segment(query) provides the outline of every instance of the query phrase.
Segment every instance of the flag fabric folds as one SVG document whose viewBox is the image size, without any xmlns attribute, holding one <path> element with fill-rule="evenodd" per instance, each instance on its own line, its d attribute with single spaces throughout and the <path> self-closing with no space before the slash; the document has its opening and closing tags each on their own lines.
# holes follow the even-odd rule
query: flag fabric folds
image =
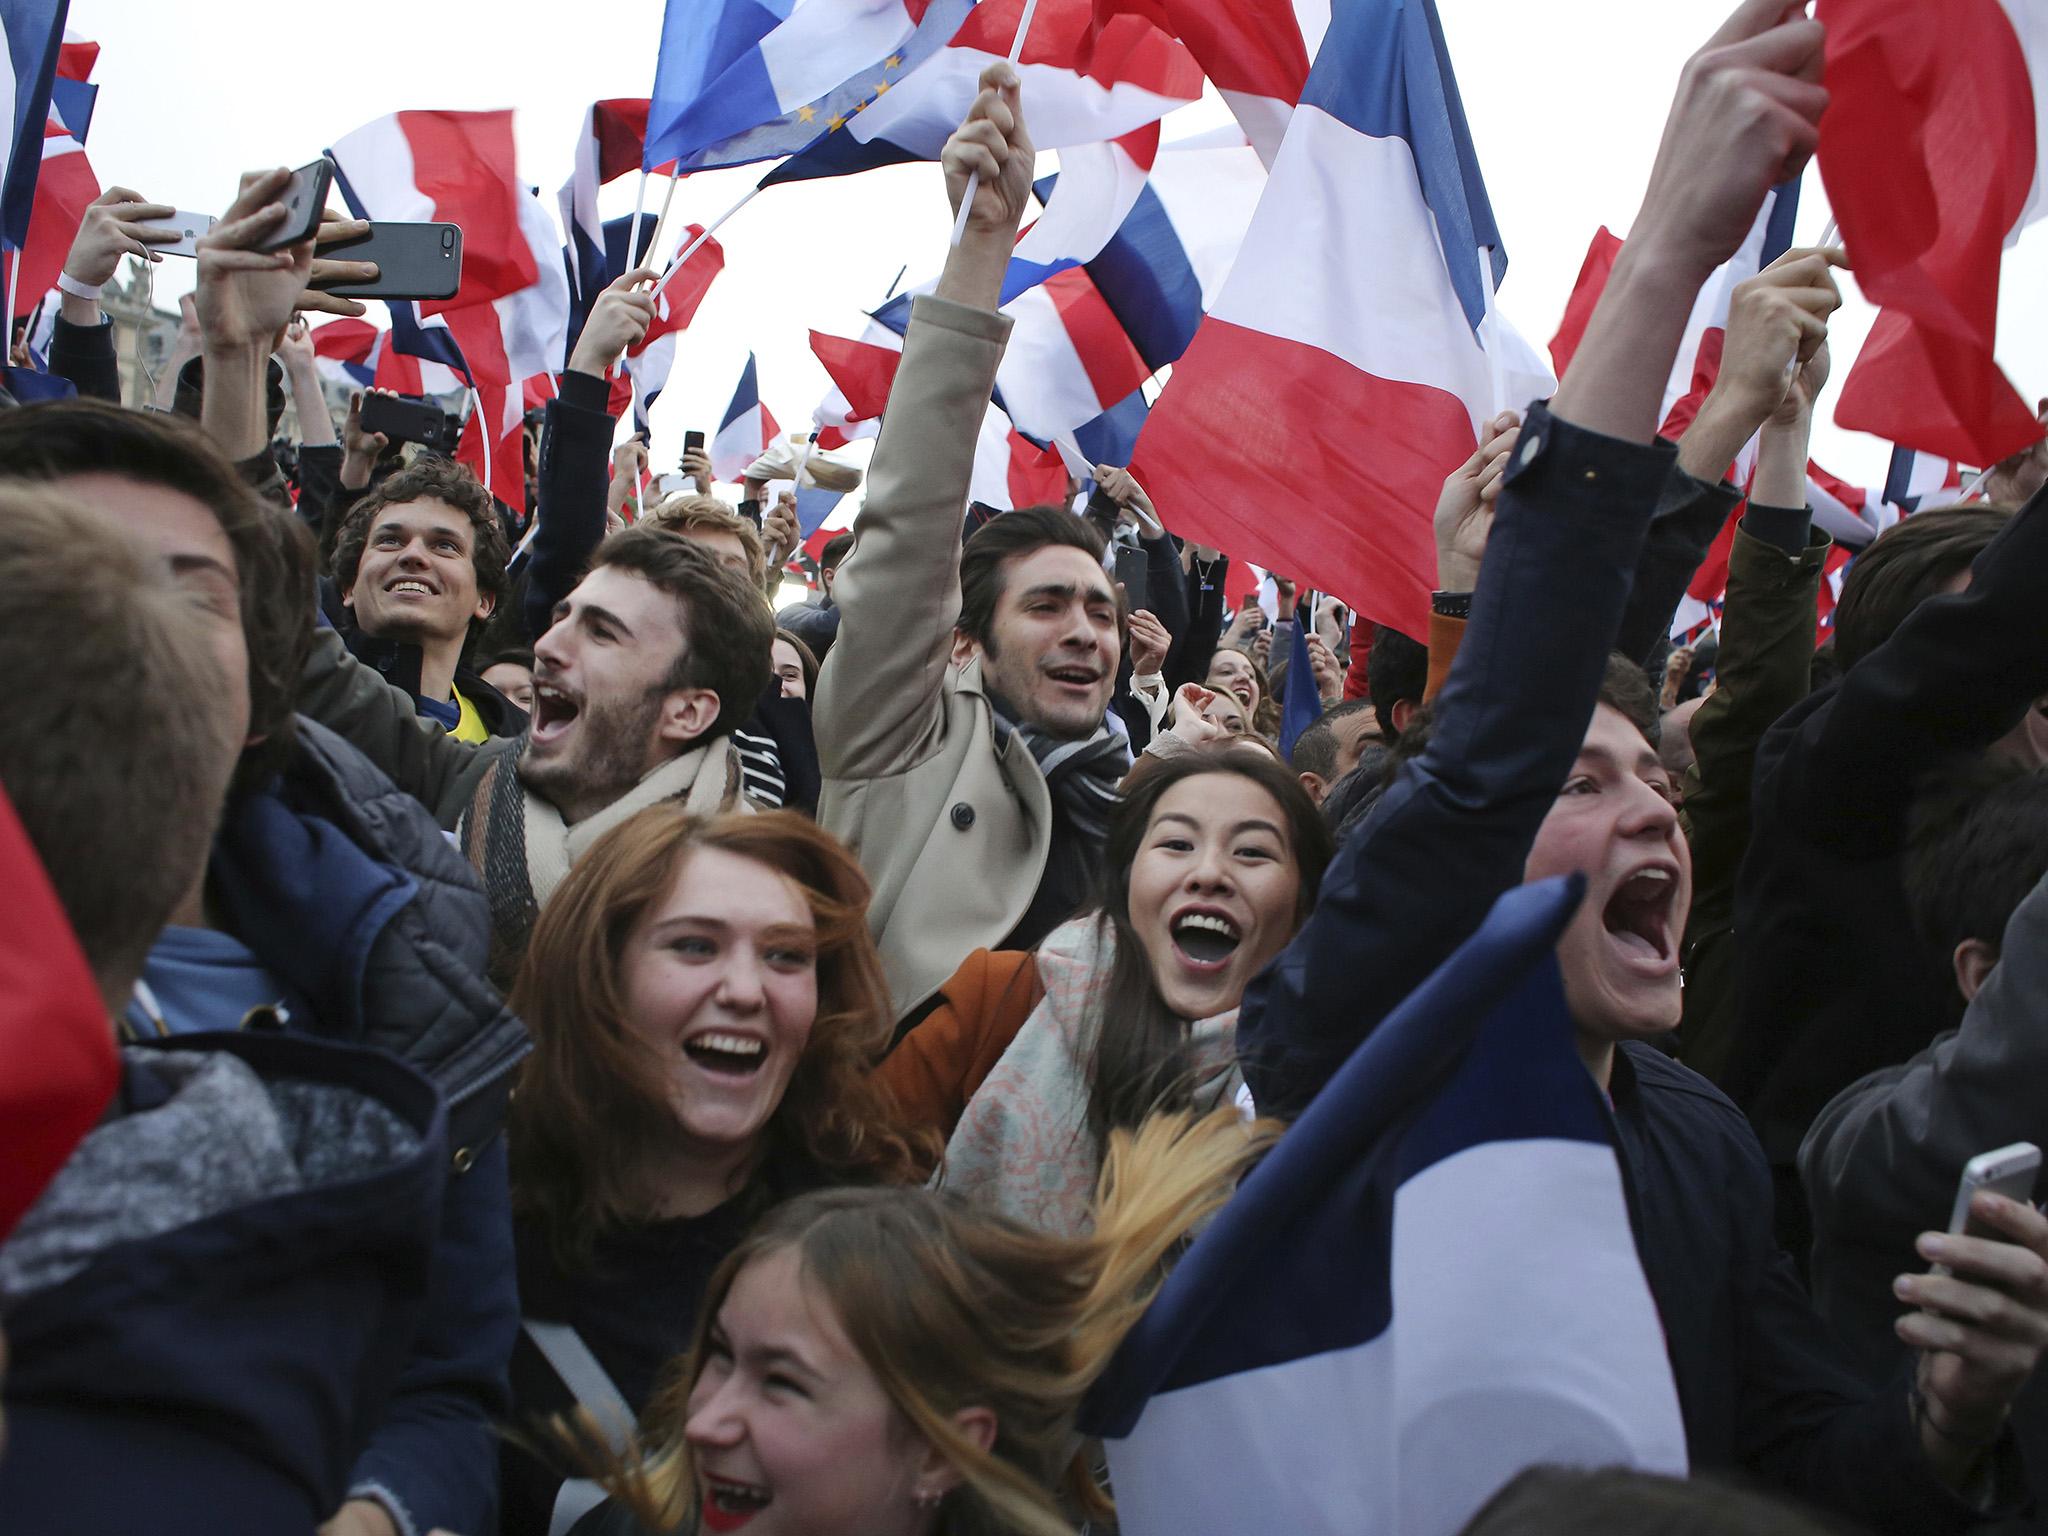
<svg viewBox="0 0 2048 1536">
<path fill-rule="evenodd" d="M 1093 144 L 1121 137 L 1200 97 L 1202 74 L 1186 50 L 1140 16 L 1119 16 L 1097 34 L 1091 29 L 1088 0 L 1039 0 L 1018 67 L 1033 143 L 1039 150 Z M 867 98 L 849 110 L 820 119 L 820 131 L 809 145 L 763 178 L 762 185 L 857 172 L 888 164 L 936 159 L 978 92 L 979 75 L 988 65 L 1008 58 L 1026 0 L 980 0 L 947 44 L 901 75 L 872 75 Z"/>
<path fill-rule="evenodd" d="M 671 0 L 666 11 L 642 161 L 650 168 L 670 158 L 687 170 L 735 165 L 794 154 L 880 98 L 950 40 L 974 8 L 972 0 L 711 0 Z"/>
<path fill-rule="evenodd" d="M 605 284 L 605 226 L 597 207 L 599 188 L 640 167 L 648 110 L 646 99 L 621 98 L 596 101 L 587 111 L 574 156 L 571 175 L 558 194 L 574 314 L 584 316 Z"/>
<path fill-rule="evenodd" d="M 1961 497 L 1962 483 L 1959 467 L 1952 461 L 1898 446 L 1890 457 L 1883 499 L 1908 514 L 1924 509 L 1930 510 L 1955 503 Z"/>
<path fill-rule="evenodd" d="M 86 155 L 85 144 L 98 89 L 87 80 L 99 52 L 97 44 L 70 36 L 61 45 L 42 145 L 41 173 L 36 182 L 27 238 L 20 255 L 19 306 L 28 307 L 28 296 L 41 296 L 54 287 L 86 209 L 102 190 Z"/>
<path fill-rule="evenodd" d="M 1188 1251 L 1095 1387 L 1081 1427 L 1104 1438 L 1124 1536 L 1210 1531 L 1287 1531 L 1293 1536 L 1451 1536 L 1503 1484 L 1531 1464 L 1619 1465 L 1683 1475 L 1686 1438 L 1659 1317 L 1636 1251 L 1609 1113 L 1577 1053 L 1553 947 L 1583 895 L 1582 878 L 1525 885 L 1504 895 L 1475 935 L 1369 1036 Z"/>
<path fill-rule="evenodd" d="M 1116 140 L 1060 150 L 1060 174 L 1034 184 L 1034 190 L 1045 210 L 1019 238 L 1005 276 L 1000 303 L 1005 303 L 1058 272 L 1090 262 L 1115 235 L 1144 189 L 1159 149 L 1159 125 L 1154 122 Z"/>
<path fill-rule="evenodd" d="M 0 246 L 19 252 L 27 241 L 36 185 L 41 169 L 68 0 L 0 0 L 0 116 L 9 132 L 7 157 L 0 169 Z"/>
<path fill-rule="evenodd" d="M 1835 416 L 1838 424 L 1954 460 L 1990 465 L 2042 437 L 2042 426 L 1999 368 L 1994 355 L 2000 271 L 2004 245 L 2044 210 L 2041 143 L 2048 82 L 2048 20 L 2030 0 L 1958 0 L 1932 7 L 1909 0 L 1822 0 L 1816 16 L 1828 26 L 1824 78 L 1831 104 L 1822 121 L 1817 161 L 1860 288 L 1882 310 L 1843 385 Z"/>
<path fill-rule="evenodd" d="M 1294 747 L 1300 736 L 1321 715 L 1322 707 L 1307 646 L 1306 628 L 1297 617 L 1291 631 L 1292 635 L 1283 697 L 1280 740 L 1279 745 L 1283 756 L 1291 761 Z"/>
<path fill-rule="evenodd" d="M 733 484 L 739 481 L 742 472 L 778 438 L 780 429 L 759 394 L 756 357 L 751 352 L 732 398 L 708 447 L 715 479 Z"/>
<path fill-rule="evenodd" d="M 1430 0 L 1361 0 L 1335 14 L 1228 281 L 1154 408 L 1139 443 L 1136 472 L 1175 531 L 1270 567 L 1310 571 L 1366 618 L 1421 635 L 1436 572 L 1431 516 L 1444 476 L 1473 451 L 1479 426 L 1507 399 L 1518 405 L 1555 387 L 1545 363 L 1498 319 L 1490 294 L 1506 265 Z"/>
</svg>

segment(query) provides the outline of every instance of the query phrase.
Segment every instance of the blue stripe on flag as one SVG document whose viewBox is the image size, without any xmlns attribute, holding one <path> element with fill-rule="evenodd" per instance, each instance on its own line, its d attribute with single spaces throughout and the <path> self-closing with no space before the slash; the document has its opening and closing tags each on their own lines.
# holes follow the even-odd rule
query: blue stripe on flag
<svg viewBox="0 0 2048 1536">
<path fill-rule="evenodd" d="M 1191 1248 L 1096 1384 L 1082 1415 L 1082 1432 L 1117 1439 L 1128 1437 L 1151 1397 L 1221 1378 L 1356 1346 L 1381 1335 L 1391 1322 L 1390 1240 L 1395 1192 L 1403 1182 L 1462 1151 L 1485 1144 L 1538 1138 L 1613 1145 L 1609 1113 L 1577 1053 L 1554 948 L 1585 892 L 1577 875 L 1514 888 L 1500 898 L 1480 929 L 1367 1037 Z"/>
<path fill-rule="evenodd" d="M 1291 761 L 1294 747 L 1300 736 L 1321 714 L 1322 706 L 1308 652 L 1306 630 L 1297 611 L 1292 631 L 1288 673 L 1285 681 L 1280 742 L 1281 754 Z"/>
<path fill-rule="evenodd" d="M 802 536 L 807 539 L 819 529 L 845 494 L 814 487 L 801 487 L 796 491 L 796 511 Z"/>
<path fill-rule="evenodd" d="M 68 0 L 0 0 L 0 64 L 13 74 L 13 121 L 8 124 L 9 148 L 0 179 L 0 241 L 17 249 L 25 244 L 42 157 L 53 83 L 60 52 Z"/>
<path fill-rule="evenodd" d="M 1155 371 L 1178 360 L 1192 340 L 1203 315 L 1202 287 L 1163 203 L 1148 184 L 1115 235 L 1085 268 L 1148 367 Z"/>
<path fill-rule="evenodd" d="M 1413 156 L 1424 198 L 1434 215 L 1447 268 L 1469 323 L 1477 331 L 1486 309 L 1485 281 L 1478 256 L 1479 247 L 1491 247 L 1494 285 L 1505 276 L 1507 259 L 1484 185 L 1433 0 L 1362 0 L 1336 10 L 1302 94 L 1302 105 L 1315 105 L 1365 136 L 1406 140 Z"/>
<path fill-rule="evenodd" d="M 780 116 L 779 104 L 757 46 L 793 9 L 790 0 L 675 0 L 665 10 L 650 101 L 642 167 L 646 171 L 708 143 L 755 126 L 766 116 Z"/>
<path fill-rule="evenodd" d="M 719 435 L 747 412 L 754 409 L 759 403 L 756 356 L 751 352 L 730 403 L 718 428 Z"/>
<path fill-rule="evenodd" d="M 881 306 L 870 313 L 870 317 L 886 328 L 900 336 L 906 335 L 915 292 L 903 292 L 888 300 Z"/>
<path fill-rule="evenodd" d="M 1775 187 L 1771 195 L 1773 199 L 1760 254 L 1759 268 L 1769 265 L 1791 248 L 1800 194 L 1800 178 L 1793 177 Z"/>
<path fill-rule="evenodd" d="M 1073 436 L 1075 443 L 1088 458 L 1091 464 L 1123 466 L 1129 463 L 1149 409 L 1141 389 L 1133 392 L 1118 404 L 1075 429 Z"/>
</svg>

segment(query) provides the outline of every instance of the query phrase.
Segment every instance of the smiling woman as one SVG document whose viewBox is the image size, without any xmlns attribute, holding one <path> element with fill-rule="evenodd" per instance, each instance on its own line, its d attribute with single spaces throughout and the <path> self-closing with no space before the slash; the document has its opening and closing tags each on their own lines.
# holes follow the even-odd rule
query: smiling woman
<svg viewBox="0 0 2048 1536">
<path fill-rule="evenodd" d="M 512 1366 L 515 1426 L 592 1401 L 585 1364 L 637 1415 L 662 1364 L 686 1346 L 707 1278 L 761 1212 L 803 1189 L 908 1177 L 917 1159 L 869 1074 L 891 1018 L 866 920 L 867 884 L 846 851 L 808 820 L 787 812 L 698 820 L 673 807 L 655 807 L 606 834 L 572 870 L 539 918 L 511 1003 L 533 1032 L 536 1049 L 515 1095 L 509 1127 L 520 1294 L 527 1326 Z M 505 1453 L 503 1529 L 507 1536 L 550 1529 L 562 1478 L 516 1446 Z"/>
<path fill-rule="evenodd" d="M 1292 773 L 1268 756 L 1233 752 L 1168 759 L 1133 787 L 1110 818 L 1101 905 L 1057 929 L 1031 954 L 978 952 L 942 990 L 942 1005 L 906 1036 L 880 1073 L 915 1123 L 948 1134 L 942 1184 L 1043 1230 L 1070 1235 L 1084 1229 L 1102 1150 L 1114 1130 L 1136 1126 L 1157 1110 L 1229 1104 L 1243 1081 L 1236 1060 L 1235 1019 L 1246 985 L 1284 946 L 1308 915 L 1332 848 L 1329 832 Z"/>
</svg>

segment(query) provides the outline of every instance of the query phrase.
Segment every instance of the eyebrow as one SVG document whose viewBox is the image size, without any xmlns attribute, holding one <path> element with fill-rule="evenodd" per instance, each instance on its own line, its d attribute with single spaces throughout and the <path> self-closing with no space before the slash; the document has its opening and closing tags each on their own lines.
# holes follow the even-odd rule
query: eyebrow
<svg viewBox="0 0 2048 1536">
<path fill-rule="evenodd" d="M 616 628 L 629 638 L 635 637 L 632 629 L 613 612 L 593 603 L 586 603 L 578 610 L 572 611 L 569 602 L 565 599 L 557 618 L 573 618 L 583 622 L 600 622 Z"/>
<path fill-rule="evenodd" d="M 1647 771 L 1653 771 L 1668 781 L 1670 776 L 1654 750 L 1646 747 L 1634 757 L 1632 763 L 1626 763 L 1604 747 L 1589 746 L 1582 748 L 1578 756 L 1581 761 L 1591 759 L 1618 771 L 1624 771 L 1640 777 Z"/>
<path fill-rule="evenodd" d="M 723 933 L 730 932 L 733 926 L 728 920 L 713 915 L 693 914 L 683 914 L 656 921 L 648 931 L 651 936 L 671 931 L 710 929 Z M 776 923 L 760 929 L 762 935 L 771 938 L 794 936 L 815 942 L 816 928 L 797 923 Z"/>
<path fill-rule="evenodd" d="M 1085 590 L 1077 584 L 1069 583 L 1043 583 L 1027 589 L 1020 595 L 1021 601 L 1044 596 L 1055 597 L 1071 602 L 1081 595 L 1092 601 L 1114 602 L 1114 596 L 1106 586 L 1089 586 Z"/>
<path fill-rule="evenodd" d="M 411 525 L 398 518 L 394 517 L 378 522 L 372 530 L 372 537 L 387 531 L 409 534 L 414 530 Z M 419 530 L 422 536 L 444 535 L 459 538 L 461 532 L 452 524 L 431 523 Z"/>
<path fill-rule="evenodd" d="M 213 556 L 195 553 L 176 553 L 169 558 L 170 569 L 175 574 L 181 575 L 197 572 L 220 574 L 232 584 L 238 586 L 237 574 L 223 562 Z"/>
<path fill-rule="evenodd" d="M 1230 835 L 1238 835 L 1249 830 L 1263 831 L 1278 839 L 1284 840 L 1284 835 L 1275 824 L 1261 818 L 1250 818 L 1234 824 L 1230 829 Z M 1155 826 L 1168 821 L 1178 822 L 1199 829 L 1200 825 L 1194 817 L 1181 813 L 1164 813 L 1155 818 Z"/>
</svg>

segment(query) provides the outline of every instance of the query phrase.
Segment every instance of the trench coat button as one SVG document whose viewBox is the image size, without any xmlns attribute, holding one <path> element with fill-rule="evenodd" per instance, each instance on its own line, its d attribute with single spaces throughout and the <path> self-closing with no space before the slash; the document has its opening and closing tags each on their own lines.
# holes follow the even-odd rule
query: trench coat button
<svg viewBox="0 0 2048 1536">
<path fill-rule="evenodd" d="M 474 1149 L 467 1147 L 461 1147 L 455 1152 L 452 1159 L 454 1172 L 458 1175 L 467 1173 L 474 1164 L 476 1155 Z"/>
<path fill-rule="evenodd" d="M 964 802 L 958 802 L 951 807 L 950 816 L 953 825 L 958 829 L 964 831 L 970 828 L 974 823 L 976 814 L 972 806 Z"/>
</svg>

